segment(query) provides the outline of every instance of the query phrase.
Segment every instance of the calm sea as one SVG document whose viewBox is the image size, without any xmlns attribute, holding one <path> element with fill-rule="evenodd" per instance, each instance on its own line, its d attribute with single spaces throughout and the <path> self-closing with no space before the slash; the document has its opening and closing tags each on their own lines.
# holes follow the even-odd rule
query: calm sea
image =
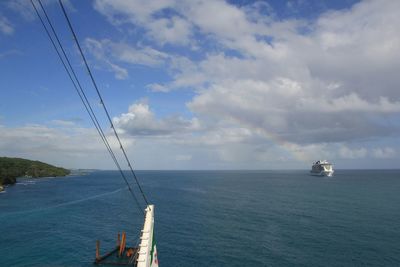
<svg viewBox="0 0 400 267">
<path fill-rule="evenodd" d="M 155 205 L 155 231 L 160 266 L 366 266 L 400 266 L 400 170 L 338 170 L 333 178 L 310 177 L 307 170 L 294 171 L 139 171 L 138 175 L 149 198 Z M 119 174 L 113 171 L 99 171 L 83 176 L 35 180 L 20 180 L 19 184 L 7 188 L 5 193 L 0 193 L 0 266 L 91 266 L 95 255 L 95 242 L 100 239 L 102 252 L 115 246 L 117 231 L 127 231 L 128 240 L 135 241 L 143 222 L 142 215 L 130 196 Z"/>
</svg>

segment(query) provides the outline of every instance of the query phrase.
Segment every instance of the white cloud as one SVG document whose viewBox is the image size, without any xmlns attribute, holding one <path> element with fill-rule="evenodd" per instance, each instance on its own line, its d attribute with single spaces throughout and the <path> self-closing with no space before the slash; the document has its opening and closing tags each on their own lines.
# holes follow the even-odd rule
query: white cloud
<svg viewBox="0 0 400 267">
<path fill-rule="evenodd" d="M 0 32 L 4 33 L 2 34 L 10 35 L 14 32 L 14 28 L 13 26 L 8 19 L 0 14 Z"/>
<path fill-rule="evenodd" d="M 95 9 L 106 16 L 114 25 L 130 24 L 134 25 L 138 24 L 145 28 L 146 28 L 148 37 L 157 41 L 163 44 L 167 43 L 176 44 L 188 44 L 191 33 L 191 24 L 183 18 L 179 16 L 173 15 L 169 17 L 163 17 L 161 18 L 155 15 L 163 10 L 179 5 L 174 1 L 145 1 L 141 0 L 131 1 L 120 1 L 98 0 L 94 4 Z"/>
<path fill-rule="evenodd" d="M 11 10 L 15 12 L 21 16 L 26 20 L 31 21 L 36 19 L 37 17 L 35 11 L 32 6 L 31 2 L 28 0 L 13 0 L 9 1 L 6 1 L 6 6 Z M 69 0 L 63 0 L 64 5 L 69 11 L 73 12 L 77 11 L 76 10 Z M 41 1 L 43 5 L 44 6 L 45 6 L 57 4 L 58 6 L 58 1 L 56 0 L 43 0 Z M 38 2 L 34 2 L 37 9 L 40 10 L 40 6 Z"/>
<path fill-rule="evenodd" d="M 368 148 L 370 149 L 363 147 L 355 148 L 351 148 L 343 144 L 339 146 L 339 148 L 338 152 L 339 157 L 346 159 L 362 159 L 367 157 L 371 158 L 380 159 L 393 159 L 396 155 L 397 154 L 395 149 L 390 147 L 382 147 Z"/>
<path fill-rule="evenodd" d="M 308 168 L 312 160 L 323 158 L 338 160 L 395 159 L 399 149 L 372 143 L 385 138 L 399 136 L 400 96 L 398 74 L 400 67 L 400 30 L 399 1 L 363 1 L 350 8 L 324 13 L 312 21 L 277 18 L 266 3 L 235 5 L 227 1 L 201 0 L 197 1 L 151 0 L 95 0 L 94 8 L 106 17 L 123 35 L 119 40 L 89 37 L 85 39 L 85 47 L 93 56 L 96 66 L 112 72 L 116 79 L 128 79 L 131 68 L 139 66 L 164 70 L 169 80 L 152 77 L 146 87 L 152 91 L 168 93 L 172 90 L 191 89 L 194 96 L 185 102 L 192 119 L 177 114 L 160 116 L 144 101 L 135 102 L 125 113 L 115 115 L 113 120 L 125 144 L 134 151 L 135 160 L 141 168 L 172 168 L 176 167 L 211 168 L 263 168 L 297 166 Z M 11 155 L 25 155 L 52 162 L 55 154 L 79 168 L 80 159 L 90 160 L 104 154 L 104 163 L 109 161 L 103 147 L 95 131 L 79 127 L 75 122 L 55 120 L 49 126 L 33 125 L 18 127 L 0 127 L 0 150 Z M 8 1 L 7 6 L 28 19 L 33 19 L 29 0 Z M 0 17 L 0 32 L 12 34 L 13 24 Z M 289 5 L 294 8 L 302 3 L 291 1 Z M 110 139 L 114 148 L 119 148 L 114 139 Z M 57 3 L 53 0 L 44 3 Z"/>
<path fill-rule="evenodd" d="M 168 56 L 164 53 L 154 49 L 150 47 L 133 47 L 123 43 L 113 43 L 103 39 L 102 43 L 108 45 L 105 48 L 110 50 L 112 56 L 118 60 L 123 62 L 148 66 L 154 66 L 162 64 Z"/>
<path fill-rule="evenodd" d="M 105 147 L 95 129 L 91 128 L 84 128 L 71 121 L 59 120 L 53 120 L 50 126 L 34 124 L 17 127 L 7 127 L 0 124 L 0 150 L 2 155 L 10 157 L 21 157 L 39 160 L 70 168 L 110 168 L 115 168 Z M 122 158 L 119 154 L 119 144 L 110 131 L 105 131 L 106 135 L 111 146 L 123 163 Z M 121 137 L 122 142 L 127 149 L 134 145 L 134 139 L 130 138 Z"/>
<path fill-rule="evenodd" d="M 85 44 L 87 49 L 100 63 L 104 65 L 107 70 L 114 72 L 116 79 L 127 79 L 129 76 L 128 69 L 116 64 L 115 61 L 122 63 L 128 63 L 137 65 L 152 66 L 161 65 L 168 56 L 166 54 L 151 48 L 138 46 L 139 47 L 130 46 L 124 43 L 115 43 L 108 39 L 97 40 L 92 38 L 85 38 Z"/>
<path fill-rule="evenodd" d="M 393 148 L 387 147 L 383 147 L 385 148 L 377 148 L 373 149 L 372 153 L 373 157 L 381 159 L 385 159 L 392 158 L 396 156 L 396 152 Z"/>
<path fill-rule="evenodd" d="M 197 26 L 204 32 L 213 34 L 219 37 L 224 37 L 230 39 L 238 39 L 257 31 L 257 27 L 246 18 L 246 14 L 238 8 L 223 1 L 196 1 L 198 2 L 184 4 L 184 14 Z"/>
<path fill-rule="evenodd" d="M 72 127 L 76 126 L 76 122 L 75 121 L 67 120 L 53 120 L 50 122 L 56 126 L 67 127 Z"/>
<path fill-rule="evenodd" d="M 188 106 L 201 120 L 201 113 L 211 117 L 214 112 L 216 120 L 231 120 L 252 129 L 261 127 L 289 141 L 297 143 L 324 142 L 335 142 L 349 140 L 360 140 L 370 137 L 393 135 L 400 132 L 395 122 L 386 116 L 400 113 L 400 95 L 398 89 L 399 84 L 395 72 L 400 66 L 400 53 L 395 47 L 399 42 L 399 31 L 394 25 L 400 24 L 398 13 L 399 2 L 366 1 L 356 5 L 352 9 L 322 14 L 315 24 L 309 25 L 311 32 L 304 34 L 295 30 L 305 22 L 290 22 L 282 29 L 277 30 L 285 22 L 273 22 L 263 27 L 273 35 L 270 43 L 254 38 L 245 38 L 241 41 L 235 40 L 232 46 L 227 40 L 226 34 L 220 33 L 217 40 L 231 48 L 235 48 L 245 56 L 210 55 L 199 63 L 199 67 L 190 73 L 182 71 L 171 85 L 192 75 L 207 77 L 211 85 L 205 90 L 201 90 Z M 238 34 L 236 38 L 252 34 L 252 29 L 243 26 L 244 34 Z M 334 42 L 330 36 L 333 32 L 340 43 Z M 387 45 L 380 47 L 382 38 Z M 240 46 L 240 42 L 247 42 L 247 46 Z M 390 123 L 381 125 L 383 120 Z"/>
<path fill-rule="evenodd" d="M 115 74 L 115 78 L 119 80 L 124 80 L 128 78 L 129 76 L 127 69 L 124 68 L 110 62 L 105 61 L 108 63 L 108 64 L 110 68 L 114 73 Z"/>
<path fill-rule="evenodd" d="M 69 167 L 82 166 L 78 161 L 83 159 L 87 159 L 89 155 L 106 154 L 94 130 L 75 127 L 69 128 L 68 132 L 58 129 L 52 128 L 42 125 L 28 125 L 20 127 L 10 127 L 0 126 L 0 134 L 2 137 L 0 141 L 0 149 L 3 155 L 19 157 L 24 157 L 41 160 L 51 163 L 60 164 L 63 162 Z"/>
<path fill-rule="evenodd" d="M 178 44 L 188 44 L 190 39 L 189 39 L 191 32 L 191 25 L 185 20 L 177 16 L 167 19 L 165 18 L 152 21 L 148 24 L 149 30 L 149 35 L 155 40 L 163 44 L 167 43 Z"/>
<path fill-rule="evenodd" d="M 194 89 L 195 95 L 186 105 L 202 126 L 202 131 L 193 131 L 197 138 L 187 138 L 180 141 L 194 145 L 201 140 L 206 144 L 218 144 L 221 157 L 234 159 L 239 150 L 256 151 L 248 144 L 253 142 L 262 145 L 277 142 L 285 149 L 301 157 L 317 157 L 320 149 L 332 149 L 331 157 L 361 159 L 382 154 L 391 154 L 387 151 L 375 152 L 367 147 L 370 140 L 399 135 L 400 129 L 397 117 L 400 112 L 400 96 L 398 74 L 400 67 L 400 31 L 396 26 L 400 24 L 400 1 L 363 1 L 347 9 L 325 12 L 313 21 L 278 19 L 270 12 L 269 7 L 255 4 L 239 7 L 224 1 L 176 2 L 172 1 L 133 2 L 97 0 L 94 7 L 118 27 L 134 24 L 144 30 L 148 46 L 158 47 L 155 54 L 150 54 L 158 63 L 148 65 L 166 64 L 171 80 L 167 82 L 153 81 L 147 86 L 153 91 L 166 92 L 183 88 Z M 169 133 L 160 119 L 154 117 L 141 122 L 131 111 L 118 117 L 127 129 L 149 129 L 153 132 L 163 130 Z M 196 45 L 196 57 L 186 57 L 177 50 L 163 50 L 165 44 L 185 46 L 191 49 Z M 110 53 L 115 60 L 128 64 L 141 62 L 136 58 L 130 61 L 119 53 Z M 354 148 L 345 144 L 350 141 L 362 142 L 361 148 Z M 127 47 L 136 47 L 127 43 L 115 50 L 128 50 Z M 182 31 L 177 31 L 174 19 L 182 25 Z M 181 127 L 182 132 L 188 133 L 187 128 Z M 156 27 L 161 34 L 154 35 Z"/>
<path fill-rule="evenodd" d="M 160 119 L 157 119 L 154 114 L 150 109 L 149 105 L 144 101 L 140 101 L 131 105 L 127 113 L 123 113 L 118 117 L 114 117 L 113 121 L 116 127 L 121 132 L 131 136 L 167 136 L 175 133 L 180 135 L 189 132 L 198 130 L 200 126 L 197 119 L 195 118 L 188 120 L 178 116 L 172 116 Z"/>
<path fill-rule="evenodd" d="M 344 145 L 339 149 L 339 153 L 340 157 L 347 159 L 353 159 L 364 158 L 367 156 L 368 152 L 369 151 L 365 148 L 356 148 L 352 149 Z"/>
<path fill-rule="evenodd" d="M 379 97 L 379 100 L 375 103 L 368 102 L 362 99 L 355 93 L 351 93 L 348 95 L 330 100 L 331 99 L 305 98 L 298 100 L 299 108 L 302 109 L 317 112 L 336 112 L 351 111 L 362 112 L 385 113 L 395 113 L 400 112 L 400 101 L 394 102 L 389 101 L 387 97 Z"/>
<path fill-rule="evenodd" d="M 167 92 L 171 90 L 166 86 L 161 84 L 155 83 L 151 83 L 153 84 L 148 84 L 147 87 L 148 88 L 152 91 L 155 92 Z"/>
<path fill-rule="evenodd" d="M 104 46 L 103 42 L 88 38 L 85 42 L 86 47 L 93 56 L 100 62 L 110 71 L 114 72 L 115 78 L 118 79 L 122 80 L 128 78 L 128 71 L 124 68 L 113 63 L 108 59 L 107 54 L 106 48 Z M 103 41 L 106 42 L 110 42 L 107 40 Z"/>
<path fill-rule="evenodd" d="M 21 0 L 16 0 L 12 1 L 8 1 L 7 3 L 7 7 L 17 13 L 25 19 L 30 21 L 35 19 L 36 17 L 35 11 L 34 10 L 30 2 L 31 1 Z"/>
<path fill-rule="evenodd" d="M 23 53 L 21 51 L 14 49 L 6 51 L 0 53 L 0 59 L 6 57 L 14 55 L 22 55 Z"/>
<path fill-rule="evenodd" d="M 111 22 L 116 24 L 125 23 L 146 23 L 150 19 L 152 15 L 161 10 L 167 8 L 171 7 L 175 1 L 167 0 L 157 0 L 153 1 L 139 0 L 130 1 L 118 0 L 113 1 L 107 0 L 96 0 L 94 4 L 95 9 L 106 16 Z"/>
<path fill-rule="evenodd" d="M 192 159 L 192 155 L 177 155 L 176 158 L 176 160 L 181 161 L 188 161 Z"/>
</svg>

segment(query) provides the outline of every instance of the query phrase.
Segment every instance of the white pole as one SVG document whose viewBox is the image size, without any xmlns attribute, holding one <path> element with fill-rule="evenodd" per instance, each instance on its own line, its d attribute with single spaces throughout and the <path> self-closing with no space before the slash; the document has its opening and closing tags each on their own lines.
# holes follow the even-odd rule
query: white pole
<svg viewBox="0 0 400 267">
<path fill-rule="evenodd" d="M 146 209 L 144 210 L 146 211 L 144 225 L 142 231 L 141 238 L 141 242 L 140 242 L 138 255 L 137 262 L 137 267 L 150 267 L 151 263 L 151 252 L 153 240 L 154 217 L 154 205 L 148 205 Z"/>
</svg>

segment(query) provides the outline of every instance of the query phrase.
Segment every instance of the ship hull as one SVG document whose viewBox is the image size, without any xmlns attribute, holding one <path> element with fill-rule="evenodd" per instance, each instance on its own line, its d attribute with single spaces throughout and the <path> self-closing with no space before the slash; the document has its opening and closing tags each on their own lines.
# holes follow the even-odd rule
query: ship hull
<svg viewBox="0 0 400 267">
<path fill-rule="evenodd" d="M 310 171 L 310 174 L 314 176 L 321 176 L 319 177 L 325 176 L 329 177 L 333 176 L 334 171 L 324 171 L 316 172 Z"/>
</svg>

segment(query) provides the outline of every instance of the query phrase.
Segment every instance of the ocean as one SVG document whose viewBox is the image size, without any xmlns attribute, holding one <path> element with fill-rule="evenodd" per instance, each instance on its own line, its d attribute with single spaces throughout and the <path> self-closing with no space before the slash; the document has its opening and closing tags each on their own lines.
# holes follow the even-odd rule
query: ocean
<svg viewBox="0 0 400 267">
<path fill-rule="evenodd" d="M 400 170 L 337 170 L 332 178 L 310 176 L 307 170 L 292 171 L 138 171 L 137 175 L 150 202 L 155 204 L 155 235 L 160 266 L 383 266 L 400 266 Z M 93 266 L 96 240 L 101 240 L 101 251 L 105 252 L 115 246 L 118 232 L 126 231 L 128 244 L 134 244 L 143 223 L 143 216 L 127 190 L 122 179 L 117 171 L 94 171 L 86 175 L 57 178 L 31 179 L 20 179 L 18 184 L 6 188 L 6 192 L 0 193 L 0 266 Z"/>
</svg>

